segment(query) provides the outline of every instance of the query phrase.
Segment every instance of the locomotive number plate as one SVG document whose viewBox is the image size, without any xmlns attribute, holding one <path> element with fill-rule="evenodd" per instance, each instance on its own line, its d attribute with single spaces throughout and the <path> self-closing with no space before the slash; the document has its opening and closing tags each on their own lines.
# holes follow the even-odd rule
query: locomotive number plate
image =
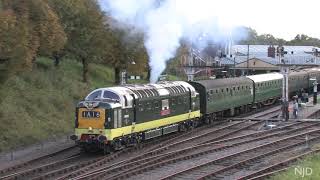
<svg viewBox="0 0 320 180">
<path fill-rule="evenodd" d="M 100 118 L 100 112 L 92 111 L 83 111 L 82 113 L 82 117 L 87 118 Z"/>
</svg>

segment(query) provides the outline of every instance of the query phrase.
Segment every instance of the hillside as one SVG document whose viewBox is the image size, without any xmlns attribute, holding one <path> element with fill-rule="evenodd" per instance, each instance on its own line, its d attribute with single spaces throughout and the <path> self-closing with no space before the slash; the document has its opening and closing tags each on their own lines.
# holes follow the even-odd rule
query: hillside
<svg viewBox="0 0 320 180">
<path fill-rule="evenodd" d="M 45 139 L 72 132 L 74 121 L 74 112 L 75 104 L 80 100 L 91 90 L 97 87 L 111 86 L 114 79 L 114 73 L 110 68 L 100 65 L 90 64 L 89 79 L 88 84 L 82 83 L 81 78 L 82 67 L 81 63 L 71 60 L 66 59 L 61 62 L 60 67 L 56 68 L 53 65 L 52 60 L 44 58 L 38 58 L 35 64 L 35 68 L 30 72 L 24 72 L 12 77 L 5 83 L 0 86 L 0 93 L 1 97 L 0 104 L 0 117 L 1 121 L 0 130 L 0 152 L 4 150 L 29 144 Z"/>
</svg>

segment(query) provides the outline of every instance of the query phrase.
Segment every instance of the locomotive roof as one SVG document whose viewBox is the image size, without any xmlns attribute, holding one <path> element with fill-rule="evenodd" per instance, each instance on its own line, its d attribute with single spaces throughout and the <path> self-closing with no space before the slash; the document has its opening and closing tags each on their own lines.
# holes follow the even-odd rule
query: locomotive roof
<svg viewBox="0 0 320 180">
<path fill-rule="evenodd" d="M 120 86 L 112 87 L 100 88 L 95 90 L 90 93 L 87 97 L 91 94 L 97 91 L 101 91 L 103 92 L 103 96 L 108 93 L 113 97 L 112 99 L 116 99 L 123 107 L 132 107 L 134 98 L 137 99 L 146 99 L 154 97 L 175 95 L 189 93 L 189 89 L 191 92 L 191 96 L 196 96 L 196 92 L 193 86 L 190 85 L 190 84 L 183 81 L 162 81 L 164 82 L 159 82 L 155 84 L 129 84 Z M 107 97 L 102 97 L 102 94 L 101 97 L 102 99 L 107 98 L 111 99 L 108 95 L 105 96 Z"/>
<path fill-rule="evenodd" d="M 228 86 L 237 85 L 241 85 L 245 84 L 252 83 L 248 78 L 244 77 L 238 77 L 234 78 L 227 78 L 221 79 L 207 80 L 195 81 L 195 83 L 198 83 L 205 87 L 210 89 L 212 88 L 216 88 Z"/>
<path fill-rule="evenodd" d="M 275 80 L 283 79 L 283 75 L 279 73 L 267 73 L 269 74 L 264 74 L 254 75 L 248 76 L 246 77 L 252 80 L 256 83 L 268 81 Z"/>
</svg>

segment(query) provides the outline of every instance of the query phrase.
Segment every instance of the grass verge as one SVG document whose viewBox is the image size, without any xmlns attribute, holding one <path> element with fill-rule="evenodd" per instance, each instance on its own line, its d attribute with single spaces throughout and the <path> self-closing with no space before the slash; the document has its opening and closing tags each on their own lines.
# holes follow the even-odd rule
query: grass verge
<svg viewBox="0 0 320 180">
<path fill-rule="evenodd" d="M 114 77 L 113 70 L 102 65 L 90 64 L 89 79 L 89 83 L 81 83 L 82 65 L 78 62 L 71 60 L 64 59 L 58 68 L 55 68 L 51 60 L 44 58 L 37 58 L 36 65 L 32 72 L 24 72 L 10 77 L 5 83 L 0 86 L 0 141 L 0 152 L 10 149 L 34 143 L 45 139 L 58 137 L 62 135 L 73 131 L 74 119 L 74 110 L 76 103 L 84 97 L 90 91 L 98 87 L 112 86 Z"/>
<path fill-rule="evenodd" d="M 309 180 L 319 180 L 320 178 L 320 154 L 314 154 L 316 155 L 311 155 L 300 161 L 296 163 L 292 166 L 286 171 L 275 175 L 269 179 L 276 180 L 298 180 L 302 179 Z"/>
</svg>

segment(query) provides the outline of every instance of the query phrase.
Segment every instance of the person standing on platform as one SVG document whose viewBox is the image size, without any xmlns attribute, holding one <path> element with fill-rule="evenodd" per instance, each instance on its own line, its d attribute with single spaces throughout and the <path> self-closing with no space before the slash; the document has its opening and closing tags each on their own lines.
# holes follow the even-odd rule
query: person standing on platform
<svg viewBox="0 0 320 180">
<path fill-rule="evenodd" d="M 298 116 L 298 107 L 299 109 L 298 104 L 296 100 L 294 100 L 293 107 L 293 115 L 296 120 Z"/>
</svg>

